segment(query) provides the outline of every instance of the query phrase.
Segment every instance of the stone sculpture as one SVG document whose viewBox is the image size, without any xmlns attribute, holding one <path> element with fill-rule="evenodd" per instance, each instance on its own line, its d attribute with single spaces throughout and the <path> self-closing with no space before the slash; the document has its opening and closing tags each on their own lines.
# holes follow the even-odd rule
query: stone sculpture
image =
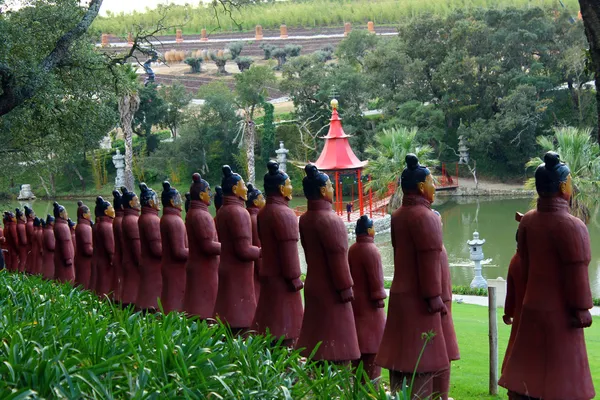
<svg viewBox="0 0 600 400">
<path fill-rule="evenodd" d="M 300 291 L 303 287 L 303 283 L 300 278 L 301 274 L 297 243 L 299 239 L 298 219 L 288 204 L 292 197 L 292 186 L 288 175 L 280 170 L 277 162 L 271 161 L 267 164 L 268 172 L 264 177 L 264 187 L 267 198 L 265 207 L 258 215 L 259 237 L 264 245 L 261 249 L 263 263 L 260 269 L 261 295 L 258 301 L 255 317 L 252 326 L 259 334 L 266 334 L 267 329 L 275 339 L 283 338 L 283 346 L 293 346 L 300 334 L 303 315 L 303 306 Z"/>
<path fill-rule="evenodd" d="M 32 193 L 31 186 L 30 184 L 22 184 L 21 187 L 19 195 L 18 194 L 17 200 L 21 201 L 22 200 L 31 200 L 36 199 L 36 196 Z"/>
<path fill-rule="evenodd" d="M 67 220 L 71 235 L 72 241 L 72 245 L 75 253 L 77 247 L 76 244 L 76 223 L 69 218 L 68 220 Z"/>
<path fill-rule="evenodd" d="M 90 208 L 82 203 L 84 202 L 78 201 L 77 218 L 76 240 L 75 265 L 75 280 L 76 284 L 81 286 L 86 289 L 93 289 L 90 285 L 91 269 L 93 253 L 93 242 L 91 214 Z"/>
<path fill-rule="evenodd" d="M 55 267 L 54 256 L 56 245 L 54 230 L 54 226 L 55 222 L 54 217 L 48 214 L 45 221 L 42 219 L 43 233 L 43 249 L 42 276 L 47 280 L 54 279 L 55 273 Z"/>
<path fill-rule="evenodd" d="M 300 217 L 299 224 L 300 236 L 307 264 L 307 269 L 304 292 L 305 310 L 301 331 L 296 347 L 303 348 L 301 355 L 309 356 L 320 341 L 320 346 L 314 355 L 313 360 L 325 360 L 338 363 L 346 363 L 361 358 L 352 306 L 353 294 L 353 283 L 347 258 L 348 246 L 347 233 L 344 223 L 332 210 L 332 204 L 334 191 L 328 176 L 318 170 L 315 165 L 310 164 L 305 167 L 306 176 L 303 180 L 303 190 L 307 199 L 308 211 Z"/>
<path fill-rule="evenodd" d="M 115 154 L 112 158 L 116 171 L 115 184 L 115 188 L 119 188 L 125 185 L 125 181 L 124 171 L 125 169 L 125 156 L 121 154 L 119 149 L 117 149 Z"/>
<path fill-rule="evenodd" d="M 544 157 L 544 161 L 535 172 L 536 189 L 539 196 L 536 210 L 529 211 L 520 222 L 518 230 L 518 252 L 521 258 L 525 292 L 520 315 L 519 328 L 499 383 L 509 391 L 509 399 L 591 399 L 595 397 L 586 348 L 583 329 L 592 325 L 592 318 L 589 310 L 593 305 L 587 268 L 591 259 L 590 239 L 585 223 L 569 214 L 569 202 L 573 193 L 570 171 L 567 165 L 561 162 L 559 155 L 549 151 Z"/>
<path fill-rule="evenodd" d="M 30 261 L 31 269 L 31 273 L 35 275 L 42 275 L 43 249 L 43 235 L 41 219 L 35 216 L 33 224 L 32 245 L 32 250 L 30 254 L 31 259 Z"/>
<path fill-rule="evenodd" d="M 222 187 L 217 185 L 215 188 L 214 205 L 216 211 L 220 211 L 219 210 L 223 204 L 223 192 Z"/>
<path fill-rule="evenodd" d="M 381 374 L 381 368 L 375 364 L 375 357 L 380 345 L 386 320 L 384 306 L 384 300 L 387 296 L 384 287 L 383 267 L 380 254 L 374 242 L 375 231 L 373 221 L 364 214 L 357 220 L 355 231 L 356 241 L 349 249 L 348 258 L 352 279 L 354 283 L 354 298 L 352 305 L 361 357 L 353 363 L 357 366 L 361 360 L 364 369 L 370 380 L 378 379 Z"/>
<path fill-rule="evenodd" d="M 115 217 L 112 224 L 115 251 L 112 263 L 113 267 L 113 280 L 111 285 L 112 293 L 112 299 L 117 303 L 121 303 L 123 290 L 123 274 L 124 276 L 122 261 L 123 253 L 122 223 L 124 215 L 124 211 L 122 201 L 122 194 L 117 190 L 112 191 L 113 197 L 113 207 L 115 211 Z"/>
<path fill-rule="evenodd" d="M 162 276 L 161 269 L 162 247 L 160 228 L 160 218 L 157 216 L 160 209 L 160 202 L 157 193 L 144 183 L 139 184 L 140 191 L 141 215 L 138 221 L 138 225 L 140 234 L 141 252 L 140 277 L 140 286 L 136 303 L 137 308 L 145 311 L 149 311 L 158 309 L 158 304 L 157 299 L 160 297 L 162 289 Z"/>
<path fill-rule="evenodd" d="M 19 272 L 25 272 L 26 268 L 28 252 L 28 247 L 29 247 L 27 235 L 27 221 L 25 216 L 23 212 L 18 208 L 16 208 L 16 214 L 15 214 L 17 222 L 16 228 L 17 230 L 18 254 L 18 258 L 19 260 L 17 268 Z"/>
<path fill-rule="evenodd" d="M 53 209 L 55 220 L 54 230 L 55 242 L 56 245 L 54 255 L 55 271 L 54 278 L 60 282 L 73 282 L 75 277 L 74 263 L 74 251 L 70 229 L 68 225 L 68 215 L 66 209 L 56 202 L 54 202 Z"/>
<path fill-rule="evenodd" d="M 4 213 L 4 234 L 7 252 L 6 263 L 7 269 L 12 272 L 17 272 L 19 263 L 19 247 L 17 229 L 17 223 L 16 218 L 14 213 L 8 211 Z"/>
<path fill-rule="evenodd" d="M 252 245 L 261 248 L 261 242 L 259 236 L 257 222 L 257 216 L 259 212 L 265 205 L 265 199 L 261 191 L 255 188 L 252 184 L 247 184 L 248 190 L 246 205 L 246 208 L 251 217 L 252 227 Z M 260 285 L 259 274 L 263 260 L 259 259 L 254 262 L 254 282 L 255 298 L 258 305 L 259 301 L 260 291 Z"/>
<path fill-rule="evenodd" d="M 218 276 L 219 256 L 221 252 L 221 245 L 217 240 L 216 228 L 213 219 L 208 210 L 211 200 L 211 193 L 209 183 L 201 178 L 200 174 L 196 173 L 192 176 L 192 183 L 190 189 L 190 208 L 187 214 L 185 223 L 188 237 L 190 255 L 186 265 L 186 286 L 184 304 L 183 308 L 186 313 L 197 316 L 202 319 L 213 318 L 218 286 Z"/>
<path fill-rule="evenodd" d="M 221 184 L 223 192 L 223 205 L 217 212 L 216 225 L 219 239 L 221 243 L 221 254 L 219 268 L 219 282 L 217 298 L 215 306 L 215 315 L 224 323 L 228 324 L 235 334 L 243 332 L 251 326 L 256 309 L 256 302 L 254 290 L 254 278 L 253 263 L 260 258 L 260 248 L 252 246 L 252 225 L 250 216 L 244 206 L 248 190 L 241 176 L 233 172 L 229 166 L 225 165 L 222 169 L 223 176 Z"/>
<path fill-rule="evenodd" d="M 181 196 L 177 190 L 171 186 L 166 180 L 163 184 L 163 191 L 161 196 L 161 200 L 163 205 L 163 215 L 160 221 L 160 229 L 162 244 L 162 256 L 161 267 L 163 284 L 162 289 L 161 301 L 165 315 L 174 311 L 182 311 L 186 284 L 186 264 L 189 255 L 188 242 L 186 230 L 181 214 L 183 204 Z"/>
<path fill-rule="evenodd" d="M 139 293 L 140 283 L 141 259 L 142 255 L 139 226 L 139 217 L 141 206 L 139 199 L 135 193 L 130 191 L 126 187 L 122 187 L 122 204 L 124 211 L 124 216 L 122 222 L 122 267 L 123 275 L 121 301 L 124 306 L 135 304 Z"/>
<path fill-rule="evenodd" d="M 33 266 L 32 262 L 33 258 L 29 261 L 29 257 L 33 257 L 32 251 L 33 247 L 34 233 L 34 220 L 36 216 L 34 211 L 29 207 L 25 204 L 24 208 L 26 220 L 26 229 L 27 241 L 28 245 L 27 248 L 28 256 L 28 260 L 25 266 L 25 272 L 32 274 Z"/>
<path fill-rule="evenodd" d="M 381 345 L 376 360 L 377 364 L 389 370 L 392 391 L 401 390 L 404 378 L 410 383 L 413 379 L 413 396 L 420 398 L 429 398 L 433 392 L 433 377 L 446 371 L 449 367 L 449 360 L 443 331 L 441 316 L 447 312 L 443 299 L 441 257 L 443 247 L 441 220 L 430 208 L 435 196 L 435 187 L 429 170 L 419 164 L 417 157 L 413 154 L 408 154 L 405 159 L 407 165 L 401 176 L 401 185 L 404 195 L 401 207 L 392 215 L 391 226 L 392 243 L 394 250 L 394 277 L 390 291 L 387 320 Z M 432 339 L 429 333 L 435 334 Z"/>
<path fill-rule="evenodd" d="M 115 211 L 111 203 L 98 196 L 96 199 L 95 212 L 96 222 L 93 227 L 93 254 L 94 262 L 92 267 L 91 284 L 98 296 L 103 297 L 109 295 L 112 291 L 112 286 L 114 279 L 114 274 L 113 261 L 115 254 L 115 243 L 113 229 L 113 221 L 115 217 Z"/>
<path fill-rule="evenodd" d="M 191 196 L 190 192 L 186 192 L 185 195 L 185 207 L 186 217 L 191 205 Z"/>
</svg>

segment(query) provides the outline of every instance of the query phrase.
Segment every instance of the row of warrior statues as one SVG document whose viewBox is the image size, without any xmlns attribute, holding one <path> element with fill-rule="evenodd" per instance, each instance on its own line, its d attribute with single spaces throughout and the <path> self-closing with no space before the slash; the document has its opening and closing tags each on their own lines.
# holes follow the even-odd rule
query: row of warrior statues
<svg viewBox="0 0 600 400">
<path fill-rule="evenodd" d="M 373 221 L 364 215 L 356 223 L 356 242 L 349 248 L 345 224 L 332 210 L 333 188 L 328 176 L 309 163 L 302 184 L 308 207 L 299 220 L 288 204 L 292 197 L 292 182 L 275 161 L 268 162 L 263 194 L 226 166 L 215 197 L 216 218 L 207 211 L 213 197 L 208 183 L 196 172 L 185 202 L 176 189 L 164 181 L 160 201 L 157 193 L 142 182 L 139 196 L 125 188 L 115 192 L 113 205 L 98 196 L 92 223 L 91 209 L 79 201 L 76 225 L 69 221 L 65 208 L 55 202 L 54 215 L 40 221 L 29 208 L 3 214 L 7 268 L 75 284 L 141 310 L 182 311 L 206 320 L 220 319 L 236 333 L 269 333 L 287 346 L 303 349 L 303 355 L 339 364 L 362 363 L 371 380 L 380 377 L 381 367 L 389 369 L 392 390 L 399 390 L 405 382 L 413 382 L 413 397 L 423 399 L 435 395 L 447 400 L 450 384 L 450 362 L 460 357 L 451 311 L 452 299 L 449 260 L 443 244 L 441 215 L 430 208 L 436 191 L 430 172 L 410 153 L 400 179 L 403 195 L 402 206 L 393 214 L 391 229 L 395 272 L 391 288 L 387 319 L 384 310 L 386 297 L 380 253 L 375 245 Z M 592 300 L 589 283 L 590 241 L 586 226 L 568 213 L 572 190 L 570 171 L 556 153 L 548 152 L 535 173 L 538 207 L 521 217 L 517 234 L 517 251 L 510 264 L 504 322 L 513 325 L 499 383 L 508 389 L 510 399 L 590 399 L 595 396 L 582 329 L 591 325 Z M 297 242 L 301 240 L 307 264 L 306 280 L 302 282 Z M 181 216 L 182 206 L 187 209 L 185 224 Z"/>
</svg>

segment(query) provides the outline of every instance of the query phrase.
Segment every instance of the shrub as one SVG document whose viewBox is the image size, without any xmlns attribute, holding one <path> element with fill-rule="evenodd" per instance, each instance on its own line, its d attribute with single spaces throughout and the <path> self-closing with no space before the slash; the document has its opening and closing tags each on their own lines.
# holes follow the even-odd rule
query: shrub
<svg viewBox="0 0 600 400">
<path fill-rule="evenodd" d="M 314 52 L 313 55 L 316 59 L 319 62 L 324 63 L 332 59 L 332 53 L 329 53 L 322 50 L 318 50 Z"/>
<path fill-rule="evenodd" d="M 284 47 L 284 50 L 288 56 L 289 57 L 295 57 L 299 56 L 302 48 L 303 47 L 299 45 L 289 44 Z"/>
<path fill-rule="evenodd" d="M 254 61 L 251 57 L 239 57 L 234 60 L 239 68 L 240 72 L 242 72 L 250 68 Z"/>
<path fill-rule="evenodd" d="M 201 65 L 203 61 L 203 58 L 188 57 L 183 61 L 187 64 L 190 65 L 192 74 L 193 73 L 200 73 L 201 71 Z"/>
<path fill-rule="evenodd" d="M 225 69 L 226 62 L 230 59 L 230 56 L 220 52 L 221 53 L 220 55 L 213 52 L 212 53 L 211 51 L 210 56 L 212 60 L 216 65 L 218 69 L 218 73 L 223 74 L 227 74 L 227 72 Z"/>
<path fill-rule="evenodd" d="M 273 45 L 268 43 L 261 43 L 259 47 L 263 50 L 264 54 L 264 60 L 268 60 L 272 58 L 272 52 L 277 48 Z"/>
<path fill-rule="evenodd" d="M 228 48 L 231 54 L 232 59 L 234 59 L 234 60 L 239 57 L 242 50 L 245 44 L 241 41 L 236 41 L 238 42 L 233 42 L 228 45 Z"/>
<path fill-rule="evenodd" d="M 284 48 L 275 48 L 272 52 L 272 56 L 277 60 L 278 64 L 275 69 L 280 70 L 281 70 L 284 64 L 286 63 L 288 54 L 287 53 Z"/>
</svg>

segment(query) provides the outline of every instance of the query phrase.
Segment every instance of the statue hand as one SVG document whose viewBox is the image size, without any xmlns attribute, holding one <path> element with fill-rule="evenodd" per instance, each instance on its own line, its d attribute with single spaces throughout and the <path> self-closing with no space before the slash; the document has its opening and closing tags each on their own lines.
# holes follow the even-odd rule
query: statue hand
<svg viewBox="0 0 600 400">
<path fill-rule="evenodd" d="M 428 309 L 428 310 L 431 314 L 440 312 L 443 316 L 447 314 L 447 309 L 445 305 L 440 296 L 438 296 L 427 299 Z"/>
<path fill-rule="evenodd" d="M 301 279 L 299 278 L 298 278 L 288 281 L 290 288 L 292 292 L 297 292 L 301 290 L 304 286 L 304 285 Z"/>
<path fill-rule="evenodd" d="M 349 288 L 344 290 L 340 292 L 340 295 L 342 303 L 346 303 L 350 302 L 354 300 L 353 291 L 352 287 Z"/>
<path fill-rule="evenodd" d="M 587 328 L 591 326 L 592 324 L 592 318 L 591 314 L 589 310 L 577 310 L 574 312 L 573 319 L 573 327 L 576 328 Z"/>
<path fill-rule="evenodd" d="M 512 317 L 511 317 L 507 315 L 503 315 L 503 322 L 507 325 L 512 325 L 513 322 Z"/>
<path fill-rule="evenodd" d="M 375 302 L 375 307 L 378 308 L 385 308 L 385 303 L 383 299 L 381 299 L 376 301 Z"/>
<path fill-rule="evenodd" d="M 65 265 L 68 267 L 72 266 L 73 264 L 73 259 L 68 259 L 65 261 Z"/>
</svg>

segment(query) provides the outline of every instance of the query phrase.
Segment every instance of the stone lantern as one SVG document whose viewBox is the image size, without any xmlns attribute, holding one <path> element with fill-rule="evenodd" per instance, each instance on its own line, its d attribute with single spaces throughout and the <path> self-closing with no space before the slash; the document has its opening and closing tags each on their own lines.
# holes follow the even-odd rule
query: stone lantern
<svg viewBox="0 0 600 400">
<path fill-rule="evenodd" d="M 126 185 L 125 184 L 124 172 L 125 164 L 124 155 L 121 154 L 119 149 L 117 149 L 116 154 L 112 157 L 113 163 L 116 169 L 115 188 L 120 188 Z"/>
<path fill-rule="evenodd" d="M 484 254 L 482 248 L 483 244 L 485 243 L 485 239 L 479 239 L 479 232 L 473 232 L 473 239 L 468 241 L 467 242 L 470 252 L 470 259 L 474 262 L 475 266 L 474 271 L 475 271 L 475 275 L 470 285 L 471 288 L 486 289 L 488 285 L 485 279 L 483 278 L 482 273 L 481 261 L 484 259 Z"/>
<path fill-rule="evenodd" d="M 280 147 L 275 152 L 277 155 L 277 161 L 279 164 L 279 168 L 282 172 L 286 172 L 287 155 L 289 152 L 289 150 L 284 148 L 284 144 L 283 141 L 280 141 Z"/>
<path fill-rule="evenodd" d="M 460 134 L 459 139 L 458 149 L 459 153 L 459 164 L 468 164 L 469 162 L 469 153 L 468 151 L 469 149 L 466 144 L 466 140 L 464 136 Z"/>
</svg>

